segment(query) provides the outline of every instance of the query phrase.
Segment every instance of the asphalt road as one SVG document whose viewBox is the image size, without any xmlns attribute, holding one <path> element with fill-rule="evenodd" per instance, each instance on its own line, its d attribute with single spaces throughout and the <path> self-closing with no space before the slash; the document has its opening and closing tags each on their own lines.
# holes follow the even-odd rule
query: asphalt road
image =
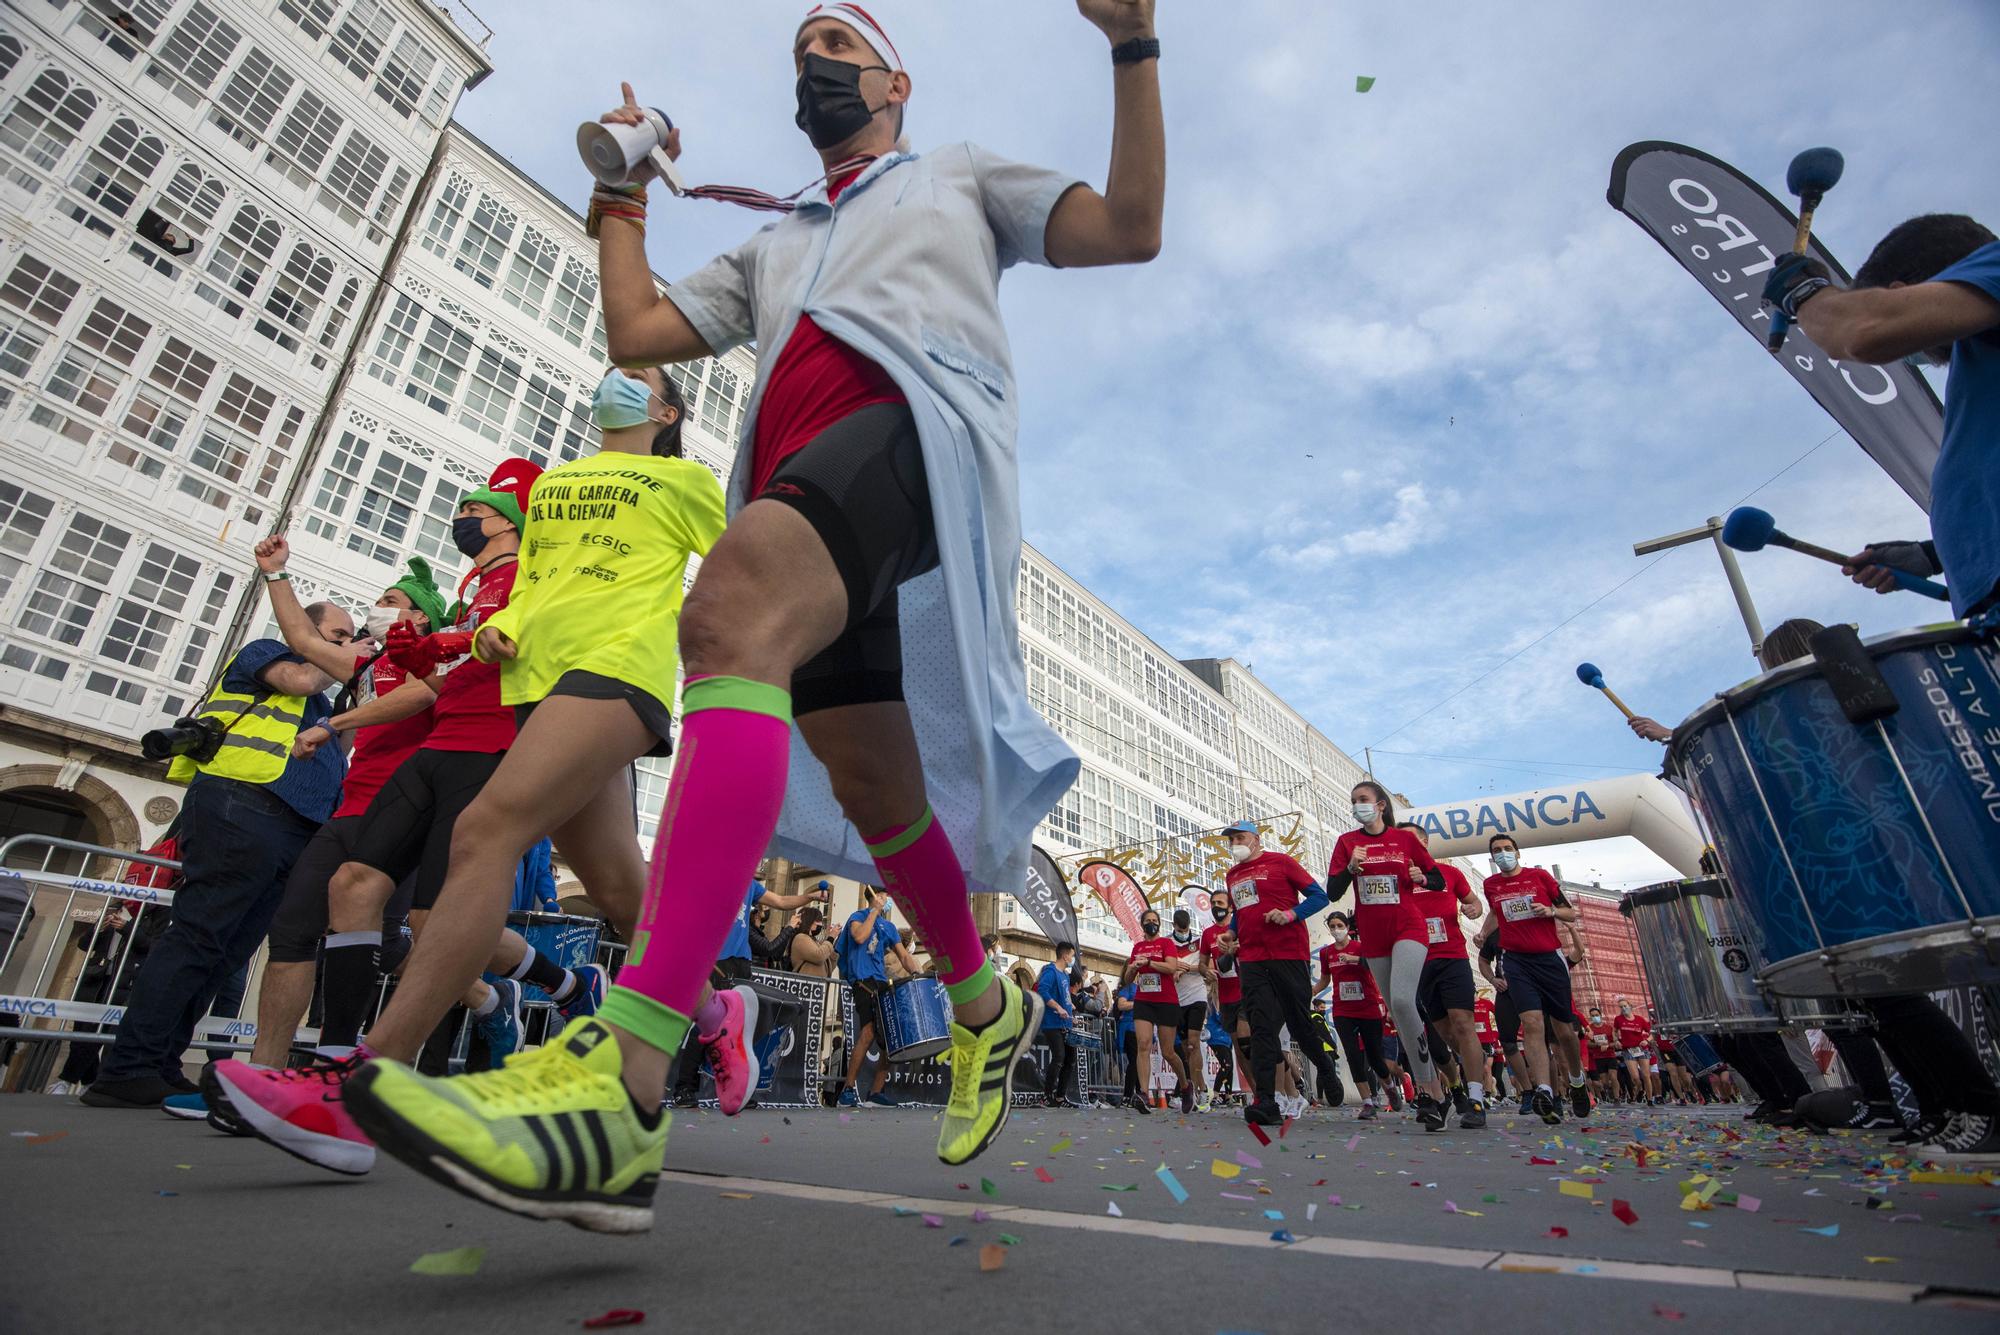
<svg viewBox="0 0 2000 1335">
<path fill-rule="evenodd" d="M 2000 1331 L 2000 1186 L 1916 1180 L 1872 1138 L 1788 1136 L 1743 1125 L 1734 1113 L 1611 1111 L 1557 1128 L 1509 1115 L 1483 1131 L 1427 1135 L 1410 1122 L 1356 1123 L 1351 1109 L 1311 1115 L 1265 1147 L 1231 1116 L 1019 1111 L 1000 1145 L 966 1170 L 937 1164 L 931 1110 L 693 1112 L 677 1118 L 651 1236 L 613 1239 L 514 1218 L 451 1195 L 391 1162 L 363 1180 L 327 1175 L 264 1146 L 150 1113 L 87 1109 L 66 1098 L 0 1097 L 0 1208 L 7 1220 L 0 1331 L 560 1331 L 615 1307 L 647 1312 L 646 1327 L 711 1331 L 1083 1329 L 1160 1332 L 1322 1331 L 1359 1320 L 1380 1331 L 1476 1320 L 1482 1328 L 1732 1328 L 1895 1331 Z M 413 1274 L 419 1256 L 483 1248 L 476 1276 Z M 1682 1210 L 1683 1186 L 1699 1174 L 1720 1182 L 1705 1210 Z M 1178 1202 L 1156 1170 L 1164 1164 L 1188 1197 Z M 986 1246 L 1000 1246 L 1001 1269 L 981 1270 Z"/>
</svg>

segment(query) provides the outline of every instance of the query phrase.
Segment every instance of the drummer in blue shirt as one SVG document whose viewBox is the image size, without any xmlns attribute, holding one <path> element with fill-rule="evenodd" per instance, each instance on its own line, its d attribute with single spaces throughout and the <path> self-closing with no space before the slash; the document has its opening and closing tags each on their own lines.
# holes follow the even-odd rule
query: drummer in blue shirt
<svg viewBox="0 0 2000 1335">
<path fill-rule="evenodd" d="M 1045 1071 L 1043 1097 L 1045 1107 L 1053 1108 L 1076 1107 L 1062 1094 L 1076 1064 L 1076 1049 L 1071 1039 L 1074 1024 L 1070 977 L 1075 957 L 1074 945 L 1060 942 L 1055 948 L 1055 961 L 1042 966 L 1035 988 L 1044 1001 L 1040 1040 L 1049 1048 L 1048 1064 Z"/>
<path fill-rule="evenodd" d="M 1878 243 L 1848 289 L 1836 288 L 1825 266 L 1805 255 L 1781 257 L 1767 284 L 1764 297 L 1791 317 L 1829 357 L 1881 365 L 1909 357 L 1949 366 L 1942 441 L 1931 479 L 1932 539 L 1871 543 L 1842 567 L 1857 582 L 1885 593 L 1896 588 L 1891 568 L 1926 576 L 1944 574 L 1955 615 L 1965 619 L 2000 607 L 2000 238 L 1964 214 L 1927 214 L 1897 225 Z"/>
<path fill-rule="evenodd" d="M 892 902 L 884 892 L 864 885 L 861 892 L 861 909 L 849 917 L 841 935 L 838 957 L 841 973 L 852 989 L 856 1032 L 849 1046 L 849 1061 L 836 1102 L 843 1107 L 865 1106 L 855 1087 L 861 1066 L 880 1029 L 880 1001 L 889 988 L 885 959 L 892 952 L 905 972 L 913 977 L 921 972 L 891 918 Z M 899 1106 L 899 1100 L 884 1091 L 889 1065 L 886 1060 L 877 1063 L 866 1104 L 885 1107 Z"/>
</svg>

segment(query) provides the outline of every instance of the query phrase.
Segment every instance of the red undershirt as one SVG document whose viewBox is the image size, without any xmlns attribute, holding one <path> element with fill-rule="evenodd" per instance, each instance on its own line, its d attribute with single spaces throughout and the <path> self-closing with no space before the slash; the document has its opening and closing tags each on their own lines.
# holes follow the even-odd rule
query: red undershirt
<svg viewBox="0 0 2000 1335">
<path fill-rule="evenodd" d="M 808 314 L 802 314 L 778 356 L 763 396 L 754 429 L 751 497 L 762 495 L 780 465 L 834 423 L 866 406 L 906 402 L 905 396 L 878 364 L 823 331 Z M 828 184 L 830 204 L 864 169 L 859 168 Z"/>
</svg>

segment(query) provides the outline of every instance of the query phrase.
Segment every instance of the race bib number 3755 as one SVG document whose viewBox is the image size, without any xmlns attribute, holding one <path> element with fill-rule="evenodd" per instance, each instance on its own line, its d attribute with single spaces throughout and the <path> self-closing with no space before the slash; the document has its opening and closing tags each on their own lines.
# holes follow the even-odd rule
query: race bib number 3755
<svg viewBox="0 0 2000 1335">
<path fill-rule="evenodd" d="M 1397 878 L 1392 875 L 1369 875 L 1359 878 L 1359 902 L 1367 906 L 1392 905 L 1400 903 L 1400 892 Z"/>
</svg>

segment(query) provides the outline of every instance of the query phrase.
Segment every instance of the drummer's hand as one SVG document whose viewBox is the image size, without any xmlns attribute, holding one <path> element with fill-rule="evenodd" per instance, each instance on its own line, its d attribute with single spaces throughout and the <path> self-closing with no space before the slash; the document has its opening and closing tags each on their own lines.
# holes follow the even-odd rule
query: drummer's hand
<svg viewBox="0 0 2000 1335">
<path fill-rule="evenodd" d="M 1672 730 L 1665 727 L 1650 717 L 1642 716 L 1635 716 L 1628 720 L 1628 725 L 1635 734 L 1642 739 L 1665 743 L 1672 737 Z"/>
<path fill-rule="evenodd" d="M 1872 544 L 1846 560 L 1841 568 L 1854 582 L 1884 594 L 1896 591 L 1900 587 L 1896 582 L 1895 571 L 1900 570 L 1920 576 L 1931 576 L 1943 573 L 1921 542 L 1897 541 Z"/>
</svg>

